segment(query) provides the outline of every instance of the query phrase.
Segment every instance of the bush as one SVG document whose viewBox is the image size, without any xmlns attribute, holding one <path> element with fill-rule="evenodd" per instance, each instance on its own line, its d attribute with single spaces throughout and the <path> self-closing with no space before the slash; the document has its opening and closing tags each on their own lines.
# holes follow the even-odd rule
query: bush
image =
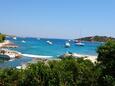
<svg viewBox="0 0 115 86">
<path fill-rule="evenodd" d="M 5 35 L 1 34 L 0 35 L 0 42 L 3 42 L 5 39 Z"/>
<path fill-rule="evenodd" d="M 97 52 L 98 54 L 98 60 L 100 63 L 100 68 L 102 68 L 102 74 L 100 75 L 99 82 L 101 85 L 102 86 L 115 86 L 115 41 L 109 40 L 111 41 L 109 41 L 102 46 L 99 47 Z"/>
<path fill-rule="evenodd" d="M 36 63 L 38 64 L 30 64 L 25 70 L 21 69 L 22 70 L 14 69 L 10 69 L 0 70 L 0 85 L 3 86 L 85 86 L 98 86 L 98 84 L 97 82 L 100 75 L 100 71 L 92 62 L 88 60 L 84 60 L 81 58 L 75 59 L 71 58 L 71 59 L 65 58 L 60 61 L 49 61 L 48 63 L 40 62 Z"/>
<path fill-rule="evenodd" d="M 103 72 L 104 70 L 103 74 L 106 74 L 104 75 L 108 74 L 114 77 L 115 79 L 115 41 L 107 41 L 109 42 L 105 43 L 105 45 L 99 47 L 97 52 L 98 54 L 98 61 L 100 61 L 102 66 L 103 66 Z"/>
</svg>

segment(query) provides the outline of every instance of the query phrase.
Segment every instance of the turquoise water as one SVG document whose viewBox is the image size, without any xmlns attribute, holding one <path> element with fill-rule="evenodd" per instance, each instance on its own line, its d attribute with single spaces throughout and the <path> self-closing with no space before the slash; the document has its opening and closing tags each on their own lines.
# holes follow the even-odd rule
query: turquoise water
<svg viewBox="0 0 115 86">
<path fill-rule="evenodd" d="M 13 42 L 20 47 L 16 48 L 11 48 L 12 50 L 16 50 L 22 53 L 23 54 L 41 55 L 50 56 L 54 56 L 55 59 L 56 57 L 65 53 L 69 51 L 69 52 L 81 54 L 93 55 L 97 55 L 96 51 L 97 47 L 101 45 L 101 43 L 97 42 L 84 42 L 85 44 L 85 46 L 76 46 L 76 44 L 72 41 L 70 41 L 71 47 L 69 48 L 65 48 L 65 42 L 69 41 L 68 40 L 62 39 L 40 39 L 40 40 L 36 38 L 18 38 L 15 40 L 11 38 L 9 38 L 7 39 Z M 13 61 L 10 62 L 6 62 L 0 63 L 0 67 L 14 67 L 22 64 L 32 60 L 32 58 L 28 57 L 30 58 L 26 57 L 22 57 L 24 58 L 17 59 Z M 54 45 L 50 45 L 45 41 L 51 41 L 53 44 Z M 22 41 L 23 39 L 25 42 L 24 44 Z"/>
</svg>

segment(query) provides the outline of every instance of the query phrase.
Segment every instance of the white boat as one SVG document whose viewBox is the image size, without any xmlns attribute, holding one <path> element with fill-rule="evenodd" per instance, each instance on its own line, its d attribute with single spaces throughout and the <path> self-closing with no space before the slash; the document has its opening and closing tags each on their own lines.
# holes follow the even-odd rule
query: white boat
<svg viewBox="0 0 115 86">
<path fill-rule="evenodd" d="M 18 38 L 14 37 L 12 38 L 15 40 Z"/>
<path fill-rule="evenodd" d="M 66 42 L 65 45 L 66 48 L 69 48 L 71 46 L 69 42 Z"/>
<path fill-rule="evenodd" d="M 70 42 L 72 40 L 67 40 Z"/>
<path fill-rule="evenodd" d="M 77 40 L 74 40 L 75 43 L 79 43 L 81 41 Z"/>
<path fill-rule="evenodd" d="M 51 45 L 54 44 L 50 41 L 45 41 L 49 44 Z"/>
<path fill-rule="evenodd" d="M 22 43 L 26 43 L 26 41 L 22 40 Z"/>
<path fill-rule="evenodd" d="M 85 44 L 81 42 L 76 43 L 77 46 L 84 46 Z"/>
</svg>

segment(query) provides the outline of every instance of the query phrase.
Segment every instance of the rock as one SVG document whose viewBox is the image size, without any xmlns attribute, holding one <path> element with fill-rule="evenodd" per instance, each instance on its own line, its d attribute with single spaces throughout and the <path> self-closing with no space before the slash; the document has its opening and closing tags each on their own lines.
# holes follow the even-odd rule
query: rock
<svg viewBox="0 0 115 86">
<path fill-rule="evenodd" d="M 10 57 L 7 55 L 0 55 L 0 59 L 3 60 L 10 60 Z"/>
<path fill-rule="evenodd" d="M 0 55 L 6 55 L 10 57 L 12 59 L 16 58 L 20 58 L 22 56 L 20 52 L 15 51 L 6 49 L 1 49 L 0 51 Z"/>
<path fill-rule="evenodd" d="M 74 58 L 74 56 L 72 54 L 66 53 L 60 56 L 58 57 L 62 59 L 65 58 Z"/>
</svg>

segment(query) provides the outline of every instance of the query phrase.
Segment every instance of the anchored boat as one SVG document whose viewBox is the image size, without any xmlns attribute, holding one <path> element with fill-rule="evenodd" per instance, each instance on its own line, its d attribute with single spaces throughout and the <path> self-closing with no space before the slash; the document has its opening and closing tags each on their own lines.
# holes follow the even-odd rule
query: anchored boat
<svg viewBox="0 0 115 86">
<path fill-rule="evenodd" d="M 65 45 L 66 48 L 69 48 L 71 46 L 69 42 L 66 42 Z"/>
<path fill-rule="evenodd" d="M 50 41 L 45 41 L 50 45 L 54 44 Z"/>
</svg>

